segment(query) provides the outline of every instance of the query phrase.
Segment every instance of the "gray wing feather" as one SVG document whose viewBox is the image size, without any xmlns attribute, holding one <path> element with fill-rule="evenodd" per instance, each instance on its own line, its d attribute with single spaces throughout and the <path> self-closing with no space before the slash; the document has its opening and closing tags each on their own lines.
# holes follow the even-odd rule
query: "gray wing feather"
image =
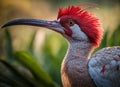
<svg viewBox="0 0 120 87">
<path fill-rule="evenodd" d="M 120 87 L 120 47 L 116 47 L 118 46 L 114 47 L 110 47 L 104 48 L 100 50 L 93 55 L 89 61 L 88 65 L 89 69 L 89 73 L 91 77 L 97 86 L 98 87 Z"/>
</svg>

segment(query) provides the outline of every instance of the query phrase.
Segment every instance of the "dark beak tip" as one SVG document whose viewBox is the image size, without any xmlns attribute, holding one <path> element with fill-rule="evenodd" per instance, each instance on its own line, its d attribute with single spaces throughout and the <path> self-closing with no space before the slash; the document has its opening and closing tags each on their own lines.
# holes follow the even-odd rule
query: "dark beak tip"
<svg viewBox="0 0 120 87">
<path fill-rule="evenodd" d="M 6 25 L 2 25 L 1 27 L 0 25 L 0 29 L 7 27 Z"/>
<path fill-rule="evenodd" d="M 4 28 L 4 26 L 0 26 L 0 29 Z"/>
</svg>

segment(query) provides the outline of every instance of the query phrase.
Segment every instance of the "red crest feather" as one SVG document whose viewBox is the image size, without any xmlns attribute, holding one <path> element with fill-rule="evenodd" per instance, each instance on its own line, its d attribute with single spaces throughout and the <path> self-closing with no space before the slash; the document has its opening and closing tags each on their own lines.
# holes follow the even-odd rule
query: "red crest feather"
<svg viewBox="0 0 120 87">
<path fill-rule="evenodd" d="M 75 22 L 76 20 L 81 29 L 88 37 L 90 41 L 90 42 L 94 44 L 94 47 L 97 47 L 100 43 L 102 38 L 103 32 L 103 28 L 102 30 L 101 24 L 98 18 L 93 14 L 87 11 L 83 10 L 81 5 L 77 6 L 69 6 L 65 8 L 60 8 L 59 10 L 57 19 L 58 19 L 64 16 L 68 16 L 69 18 L 69 16 L 75 20 Z"/>
</svg>

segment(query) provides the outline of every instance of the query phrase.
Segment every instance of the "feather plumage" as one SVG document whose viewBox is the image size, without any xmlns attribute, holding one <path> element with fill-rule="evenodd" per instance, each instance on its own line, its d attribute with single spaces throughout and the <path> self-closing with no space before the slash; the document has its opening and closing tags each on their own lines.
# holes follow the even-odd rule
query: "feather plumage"
<svg viewBox="0 0 120 87">
<path fill-rule="evenodd" d="M 88 65 L 89 65 L 89 72 L 91 76 L 91 77 L 94 81 L 96 83 L 97 87 L 120 87 L 120 47 L 106 47 L 108 48 L 104 48 L 95 53 L 91 58 Z"/>
<path fill-rule="evenodd" d="M 78 5 L 80 6 L 69 6 L 65 8 L 60 8 L 58 12 L 58 16 L 57 19 L 61 19 L 63 17 L 69 17 L 73 19 L 77 22 L 79 26 L 82 30 L 88 37 L 90 41 L 90 42 L 94 44 L 94 48 L 95 47 L 99 46 L 99 44 L 101 41 L 103 33 L 103 28 L 102 30 L 101 24 L 98 18 L 99 17 L 97 17 L 93 14 L 89 12 L 82 9 L 82 5 Z"/>
</svg>

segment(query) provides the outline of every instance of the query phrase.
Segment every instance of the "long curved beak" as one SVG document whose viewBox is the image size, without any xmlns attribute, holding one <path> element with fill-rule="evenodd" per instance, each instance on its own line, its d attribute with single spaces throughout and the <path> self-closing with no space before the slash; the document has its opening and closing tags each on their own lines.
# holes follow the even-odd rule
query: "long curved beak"
<svg viewBox="0 0 120 87">
<path fill-rule="evenodd" d="M 56 31 L 63 34 L 64 33 L 64 29 L 59 22 L 60 21 L 54 20 L 56 21 L 48 21 L 44 20 L 32 19 L 16 19 L 12 20 L 8 22 L 1 26 L 1 28 L 2 28 L 15 25 L 29 25 L 43 27 L 48 28 L 52 30 Z"/>
</svg>

